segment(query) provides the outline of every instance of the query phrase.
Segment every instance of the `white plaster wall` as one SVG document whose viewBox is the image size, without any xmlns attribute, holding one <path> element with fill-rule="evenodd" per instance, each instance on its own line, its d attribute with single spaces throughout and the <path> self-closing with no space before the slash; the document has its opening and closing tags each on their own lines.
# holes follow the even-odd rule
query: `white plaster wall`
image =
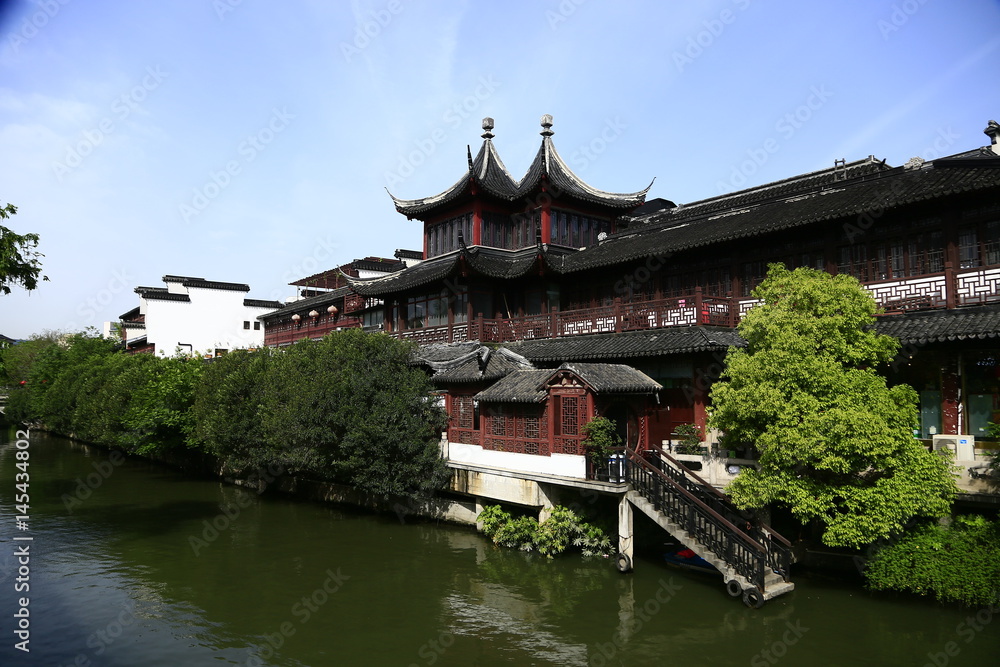
<svg viewBox="0 0 1000 667">
<path fill-rule="evenodd" d="M 245 292 L 192 287 L 187 289 L 191 302 L 143 299 L 146 318 L 147 341 L 156 345 L 157 354 L 173 355 L 178 343 L 192 344 L 194 352 L 202 354 L 213 354 L 216 349 L 234 349 L 263 346 L 264 330 L 253 330 L 253 324 L 258 316 L 270 311 L 270 309 L 244 306 Z M 244 321 L 250 321 L 250 330 L 243 329 Z"/>
<path fill-rule="evenodd" d="M 484 450 L 481 446 L 448 442 L 448 460 L 454 462 L 523 472 L 553 475 L 582 479 L 586 479 L 586 457 L 576 455 L 556 454 L 544 456 L 489 450 Z"/>
</svg>

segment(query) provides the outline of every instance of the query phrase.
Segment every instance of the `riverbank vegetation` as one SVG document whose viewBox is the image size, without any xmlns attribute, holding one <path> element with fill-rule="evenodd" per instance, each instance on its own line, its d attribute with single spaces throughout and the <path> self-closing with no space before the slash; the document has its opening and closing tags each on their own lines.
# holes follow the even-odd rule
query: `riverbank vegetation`
<svg viewBox="0 0 1000 667">
<path fill-rule="evenodd" d="M 165 453 L 177 448 L 191 448 L 217 457 L 221 472 L 251 478 L 263 470 L 346 484 L 377 495 L 425 496 L 443 485 L 448 476 L 437 445 L 445 414 L 435 403 L 426 374 L 408 364 L 412 346 L 387 336 L 347 330 L 316 341 L 304 340 L 283 350 L 237 351 L 209 362 L 179 356 L 170 358 L 122 353 L 113 342 L 90 333 L 65 337 L 41 336 L 3 351 L 8 384 L 12 387 L 7 414 L 16 421 L 37 422 L 52 431 L 137 454 Z"/>
<path fill-rule="evenodd" d="M 535 551 L 549 557 L 562 553 L 570 547 L 580 548 L 584 556 L 611 556 L 614 552 L 611 540 L 602 529 L 585 521 L 570 509 L 562 506 L 553 507 L 550 516 L 540 523 L 531 517 L 523 516 L 515 518 L 498 505 L 485 506 L 477 519 L 482 525 L 484 535 L 499 546 L 518 549 L 525 552 Z"/>
<path fill-rule="evenodd" d="M 1000 604 L 1000 523 L 988 521 L 985 517 L 977 515 L 960 515 L 947 524 L 927 523 L 910 530 L 893 543 L 877 549 L 865 569 L 866 578 L 871 589 L 905 591 L 935 598 L 944 602 L 959 602 L 970 606 Z"/>
</svg>

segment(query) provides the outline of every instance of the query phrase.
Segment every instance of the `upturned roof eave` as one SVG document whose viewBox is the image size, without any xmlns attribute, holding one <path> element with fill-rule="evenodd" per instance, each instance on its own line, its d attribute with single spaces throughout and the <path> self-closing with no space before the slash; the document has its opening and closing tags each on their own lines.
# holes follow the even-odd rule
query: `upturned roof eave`
<svg viewBox="0 0 1000 667">
<path fill-rule="evenodd" d="M 541 145 L 525 175 L 517 185 L 518 197 L 526 197 L 545 181 L 552 186 L 560 190 L 559 196 L 566 194 L 581 200 L 602 205 L 614 209 L 630 209 L 641 205 L 652 186 L 653 181 L 643 190 L 631 193 L 613 193 L 592 187 L 576 175 L 559 155 L 550 136 L 544 136 Z"/>
</svg>

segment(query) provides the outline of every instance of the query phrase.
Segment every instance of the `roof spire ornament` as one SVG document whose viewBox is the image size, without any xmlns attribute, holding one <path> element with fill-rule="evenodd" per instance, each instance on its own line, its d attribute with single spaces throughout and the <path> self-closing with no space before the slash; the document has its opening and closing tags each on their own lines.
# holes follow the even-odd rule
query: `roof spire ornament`
<svg viewBox="0 0 1000 667">
<path fill-rule="evenodd" d="M 489 117 L 485 117 L 482 122 L 482 128 L 486 131 L 481 135 L 483 139 L 490 140 L 495 136 L 492 132 L 495 126 L 494 123 L 494 119 Z"/>
<path fill-rule="evenodd" d="M 551 129 L 553 122 L 553 118 L 551 114 L 546 114 L 541 117 L 541 125 L 544 129 L 540 134 L 544 137 L 551 137 L 554 133 Z"/>
</svg>

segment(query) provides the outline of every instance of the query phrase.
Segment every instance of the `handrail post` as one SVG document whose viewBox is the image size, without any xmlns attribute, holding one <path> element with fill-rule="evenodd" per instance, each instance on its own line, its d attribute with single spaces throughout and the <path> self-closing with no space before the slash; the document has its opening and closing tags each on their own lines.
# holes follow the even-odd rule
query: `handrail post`
<svg viewBox="0 0 1000 667">
<path fill-rule="evenodd" d="M 956 272 L 951 262 L 945 262 L 945 297 L 947 309 L 955 309 L 957 301 L 957 279 Z"/>
</svg>

